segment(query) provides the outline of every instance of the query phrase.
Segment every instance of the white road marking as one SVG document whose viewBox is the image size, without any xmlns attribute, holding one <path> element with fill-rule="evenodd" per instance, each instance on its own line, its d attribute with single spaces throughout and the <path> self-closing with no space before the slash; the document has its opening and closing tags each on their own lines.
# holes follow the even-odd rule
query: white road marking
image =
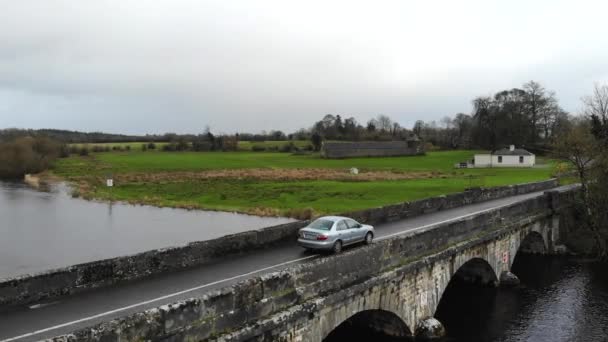
<svg viewBox="0 0 608 342">
<path fill-rule="evenodd" d="M 43 303 L 35 304 L 28 307 L 31 309 L 37 309 L 53 305 L 60 303 L 60 301 L 53 301 L 55 302 Z"/>
<path fill-rule="evenodd" d="M 305 260 L 318 257 L 318 254 L 292 260 L 239 275 L 205 284 L 149 300 L 119 308 L 102 313 L 54 326 L 32 332 L 2 340 L 0 342 L 8 342 L 15 341 L 20 339 L 37 335 L 54 330 L 99 318 L 116 313 L 170 298 L 211 286 L 251 275 L 278 267 Z M 425 225 L 404 231 L 395 233 L 380 237 L 375 239 L 377 241 L 387 239 L 396 236 L 405 234 L 449 222 L 459 220 L 463 218 L 494 210 L 509 206 L 520 200 L 460 216 L 453 218 Z M 533 196 L 525 198 L 532 198 Z"/>
</svg>

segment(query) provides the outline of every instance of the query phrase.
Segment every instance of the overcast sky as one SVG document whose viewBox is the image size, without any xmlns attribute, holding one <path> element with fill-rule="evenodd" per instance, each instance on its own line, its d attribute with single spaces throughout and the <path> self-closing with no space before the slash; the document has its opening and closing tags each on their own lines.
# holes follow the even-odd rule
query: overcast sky
<svg viewBox="0 0 608 342">
<path fill-rule="evenodd" d="M 590 92 L 595 82 L 608 82 L 608 6 L 606 1 L 511 1 L 328 1 L 245 1 L 227 0 L 158 1 L 126 0 L 108 1 L 0 0 L 0 128 L 12 127 L 64 129 L 124 133 L 201 132 L 207 124 L 215 132 L 256 131 L 278 129 L 289 132 L 310 125 L 328 113 L 352 116 L 363 122 L 378 114 L 386 114 L 408 128 L 418 119 L 429 121 L 460 112 L 470 112 L 473 97 L 519 86 L 532 79 L 555 91 L 563 108 L 573 112 L 580 109 L 580 98 Z"/>
</svg>

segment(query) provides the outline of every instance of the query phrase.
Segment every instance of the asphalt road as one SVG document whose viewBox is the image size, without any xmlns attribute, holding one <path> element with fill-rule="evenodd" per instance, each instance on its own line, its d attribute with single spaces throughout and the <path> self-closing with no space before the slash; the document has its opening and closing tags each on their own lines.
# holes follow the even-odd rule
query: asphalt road
<svg viewBox="0 0 608 342">
<path fill-rule="evenodd" d="M 307 253 L 292 242 L 279 246 L 225 259 L 220 262 L 183 271 L 165 274 L 107 288 L 97 289 L 83 293 L 55 299 L 50 302 L 43 302 L 25 307 L 0 311 L 0 342 L 17 341 L 34 341 L 68 333 L 79 329 L 126 315 L 180 300 L 199 296 L 211 290 L 227 286 L 249 277 L 275 271 L 319 257 L 330 257 Z M 525 199 L 541 195 L 542 191 L 455 208 L 376 226 L 376 241 L 397 235 L 411 233 L 417 230 L 428 228 L 438 224 L 456 220 L 485 211 L 508 205 Z"/>
</svg>

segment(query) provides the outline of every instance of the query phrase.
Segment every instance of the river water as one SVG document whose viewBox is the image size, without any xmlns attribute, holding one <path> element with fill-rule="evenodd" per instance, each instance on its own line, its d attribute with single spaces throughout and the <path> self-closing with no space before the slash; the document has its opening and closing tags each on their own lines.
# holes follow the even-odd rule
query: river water
<svg viewBox="0 0 608 342">
<path fill-rule="evenodd" d="M 522 255 L 517 257 L 512 269 L 522 282 L 522 286 L 509 289 L 481 289 L 477 287 L 461 287 L 451 293 L 449 308 L 436 316 L 444 322 L 449 335 L 447 341 L 458 342 L 514 342 L 527 341 L 568 342 L 572 341 L 603 342 L 608 341 L 608 264 L 573 258 L 557 257 L 527 256 Z"/>
<path fill-rule="evenodd" d="M 46 191 L 38 191 L 22 183 L 0 182 L 0 279 L 4 278 L 113 257 L 132 254 L 152 249 L 181 245 L 189 242 L 216 238 L 225 235 L 290 222 L 289 218 L 272 218 L 222 212 L 186 210 L 88 201 L 70 197 L 66 185 L 56 184 Z"/>
</svg>

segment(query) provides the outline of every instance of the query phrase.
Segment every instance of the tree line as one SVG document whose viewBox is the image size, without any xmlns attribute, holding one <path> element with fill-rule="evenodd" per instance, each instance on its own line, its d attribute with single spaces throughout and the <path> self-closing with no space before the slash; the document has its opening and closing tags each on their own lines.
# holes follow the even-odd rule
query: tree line
<svg viewBox="0 0 608 342">
<path fill-rule="evenodd" d="M 291 133 L 285 133 L 279 130 L 264 131 L 259 133 L 240 132 L 229 135 L 214 135 L 208 127 L 200 134 L 183 134 L 169 133 L 150 135 L 126 135 L 97 132 L 87 133 L 74 131 L 46 129 L 38 130 L 5 129 L 0 131 L 0 141 L 9 141 L 21 136 L 45 136 L 63 143 L 150 142 L 160 142 L 169 143 L 167 149 L 171 151 L 191 150 L 200 151 L 233 150 L 237 141 L 251 141 L 255 142 L 272 141 L 309 140 L 318 151 L 322 140 L 405 140 L 415 135 L 433 146 L 444 149 L 476 148 L 494 150 L 507 145 L 513 144 L 534 149 L 547 149 L 554 136 L 561 131 L 568 119 L 568 114 L 559 105 L 554 92 L 546 90 L 539 82 L 530 81 L 517 88 L 499 91 L 491 96 L 480 96 L 473 99 L 471 114 L 459 113 L 452 117 L 447 116 L 438 121 L 417 121 L 411 129 L 404 128 L 396 121 L 385 115 L 378 115 L 364 123 L 359 123 L 355 118 L 340 115 L 328 114 L 308 128 L 303 128 Z"/>
<path fill-rule="evenodd" d="M 556 135 L 564 130 L 570 115 L 560 107 L 554 92 L 546 90 L 539 82 L 531 81 L 526 83 L 520 88 L 516 88 L 500 91 L 490 96 L 480 96 L 472 99 L 472 110 L 471 114 L 459 113 L 452 117 L 446 116 L 438 122 L 434 121 L 429 122 L 417 121 L 412 130 L 426 141 L 443 148 L 476 148 L 493 150 L 512 144 L 538 150 L 548 150 Z"/>
<path fill-rule="evenodd" d="M 66 130 L 50 129 L 30 129 L 8 128 L 6 129 L 0 129 L 0 142 L 11 141 L 21 137 L 30 136 L 30 137 L 43 136 L 54 140 L 58 142 L 69 144 L 70 143 L 106 143 L 117 142 L 160 141 L 166 135 L 131 135 L 115 134 L 99 132 L 83 132 Z"/>
</svg>

